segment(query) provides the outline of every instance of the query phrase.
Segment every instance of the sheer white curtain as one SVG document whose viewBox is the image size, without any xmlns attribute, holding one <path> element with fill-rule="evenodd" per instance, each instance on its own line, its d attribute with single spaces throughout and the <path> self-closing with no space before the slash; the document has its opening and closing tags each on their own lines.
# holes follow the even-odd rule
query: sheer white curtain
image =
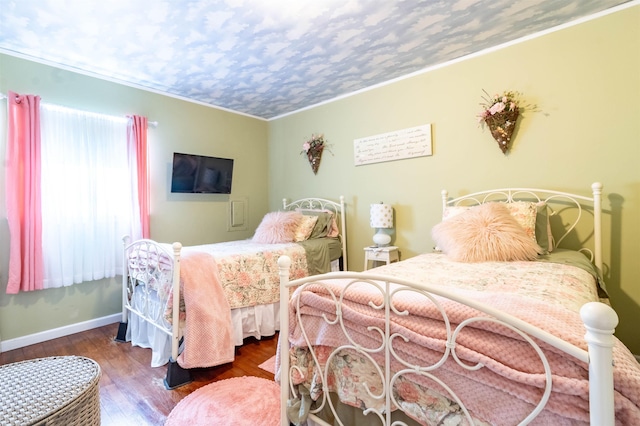
<svg viewBox="0 0 640 426">
<path fill-rule="evenodd" d="M 127 146 L 127 119 L 74 110 L 53 105 L 41 104 L 42 171 L 42 211 L 44 267 L 44 288 L 58 287 L 115 276 L 122 269 L 122 235 L 132 235 L 132 228 L 134 209 Z"/>
</svg>

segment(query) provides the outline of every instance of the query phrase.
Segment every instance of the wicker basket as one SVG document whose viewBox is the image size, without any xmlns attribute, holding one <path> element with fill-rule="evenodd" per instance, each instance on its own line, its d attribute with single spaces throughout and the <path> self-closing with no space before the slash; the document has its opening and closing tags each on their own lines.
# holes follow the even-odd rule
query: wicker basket
<svg viewBox="0 0 640 426">
<path fill-rule="evenodd" d="M 100 425 L 100 408 L 99 383 L 101 372 L 99 365 L 91 359 L 77 356 L 63 356 L 34 359 L 0 366 L 0 425 L 58 425 L 71 426 Z"/>
</svg>

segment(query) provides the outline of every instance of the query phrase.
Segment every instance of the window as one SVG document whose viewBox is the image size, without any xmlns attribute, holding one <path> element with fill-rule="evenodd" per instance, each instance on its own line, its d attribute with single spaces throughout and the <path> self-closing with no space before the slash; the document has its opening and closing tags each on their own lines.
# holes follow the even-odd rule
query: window
<svg viewBox="0 0 640 426">
<path fill-rule="evenodd" d="M 127 119 L 85 112 L 46 104 L 41 104 L 41 156 L 42 238 L 44 273 L 44 288 L 58 287 L 115 276 L 122 270 L 122 236 L 127 235 L 135 236 L 137 207 L 135 189 L 131 179 L 127 141 Z"/>
</svg>

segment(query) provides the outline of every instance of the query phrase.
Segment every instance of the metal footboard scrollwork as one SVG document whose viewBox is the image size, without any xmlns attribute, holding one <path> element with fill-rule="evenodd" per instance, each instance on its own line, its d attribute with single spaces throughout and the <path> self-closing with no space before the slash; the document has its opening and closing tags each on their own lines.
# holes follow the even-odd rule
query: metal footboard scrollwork
<svg viewBox="0 0 640 426">
<path fill-rule="evenodd" d="M 365 273 L 340 272 L 305 278 L 289 283 L 287 278 L 288 258 L 280 258 L 282 284 L 281 313 L 292 312 L 281 316 L 280 375 L 283 402 L 282 426 L 298 419 L 288 419 L 286 405 L 310 395 L 313 402 L 307 413 L 317 424 L 330 424 L 320 417 L 320 413 L 331 411 L 333 424 L 345 425 L 330 393 L 338 393 L 349 387 L 343 375 L 356 374 L 339 366 L 343 359 L 370 366 L 364 375 L 353 379 L 361 392 L 350 403 L 361 408 L 368 424 L 392 425 L 425 424 L 432 420 L 419 417 L 434 414 L 416 412 L 407 395 L 415 395 L 409 385 L 436 393 L 447 403 L 440 420 L 447 416 L 457 416 L 460 424 L 486 424 L 473 416 L 468 404 L 469 391 L 460 385 L 464 369 L 464 380 L 494 381 L 494 369 L 513 369 L 516 374 L 528 375 L 525 393 L 530 412 L 517 422 L 528 424 L 544 410 L 549 401 L 553 384 L 552 367 L 546 354 L 548 350 L 560 350 L 578 362 L 589 364 L 591 354 L 517 318 L 443 288 L 426 286 L 398 278 Z M 612 331 L 617 323 L 616 313 L 604 304 L 593 302 L 584 306 L 585 311 L 597 309 L 599 320 L 583 315 L 588 330 L 610 328 L 596 338 L 605 357 L 603 374 L 604 395 L 613 394 L 611 363 Z M 525 346 L 538 359 L 531 368 L 518 372 L 523 362 L 510 364 L 511 349 L 502 347 L 494 353 L 483 353 L 478 348 L 494 348 L 484 344 L 474 347 L 477 339 L 491 339 L 492 334 L 507 336 L 510 343 L 515 345 L 515 358 L 523 353 Z M 614 420 L 612 407 L 592 408 L 592 416 L 604 411 L 605 422 Z M 298 362 L 296 350 L 310 360 L 308 365 Z M 404 412 L 410 419 L 392 418 L 393 412 Z M 467 374 L 481 374 L 477 379 L 469 379 Z M 421 341 L 421 347 L 413 347 L 411 341 Z M 440 331 L 431 330 L 433 324 L 440 324 Z M 294 288 L 289 304 L 285 301 Z M 335 375 L 336 364 L 341 373 Z M 366 324 L 358 322 L 367 317 Z M 291 348 L 292 358 L 286 356 Z M 341 342 L 330 345 L 325 342 Z"/>
<path fill-rule="evenodd" d="M 124 249 L 122 284 L 122 318 L 115 341 L 126 342 L 129 314 L 134 315 L 163 333 L 167 334 L 171 340 L 171 357 L 168 363 L 167 372 L 164 382 L 166 389 L 172 389 L 191 382 L 191 377 L 189 371 L 182 368 L 177 362 L 181 333 L 179 317 L 180 313 L 180 253 L 183 245 L 176 242 L 170 247 L 173 252 L 154 241 L 147 239 L 136 240 L 132 243 L 128 237 L 123 237 Z M 167 309 L 170 301 L 172 309 Z"/>
<path fill-rule="evenodd" d="M 449 207 L 477 205 L 492 202 L 512 203 L 522 201 L 543 203 L 549 208 L 549 220 L 554 223 L 557 218 L 559 223 L 554 225 L 553 245 L 560 248 L 581 222 L 588 207 L 593 217 L 591 221 L 584 220 L 589 231 L 585 237 L 585 241 L 579 241 L 580 247 L 576 249 L 583 252 L 602 274 L 603 269 L 602 248 L 602 196 L 603 186 L 601 182 L 596 182 L 591 185 L 592 197 L 552 190 L 532 188 L 511 188 L 495 189 L 477 192 L 452 198 L 447 190 L 441 191 L 441 197 L 443 213 Z M 591 244 L 593 249 L 586 247 L 585 242 L 589 239 L 593 240 Z"/>
</svg>

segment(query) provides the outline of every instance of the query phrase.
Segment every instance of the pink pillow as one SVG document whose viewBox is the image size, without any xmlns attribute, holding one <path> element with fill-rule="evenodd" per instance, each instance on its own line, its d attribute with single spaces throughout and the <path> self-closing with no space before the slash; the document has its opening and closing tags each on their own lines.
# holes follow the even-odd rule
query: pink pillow
<svg viewBox="0 0 640 426">
<path fill-rule="evenodd" d="M 449 257 L 456 261 L 467 262 L 535 260 L 542 250 L 538 244 L 530 237 L 519 223 L 511 214 L 509 208 L 502 203 L 488 203 L 476 206 L 467 211 L 449 218 L 434 226 L 432 230 L 432 235 L 438 247 Z"/>
<path fill-rule="evenodd" d="M 321 237 L 335 238 L 339 236 L 339 228 L 337 224 L 336 217 L 336 212 L 326 209 L 309 209 L 299 208 L 295 210 L 306 215 L 311 215 L 318 216 L 324 213 L 328 214 L 330 217 L 330 221 L 326 228 L 318 229 L 315 233 L 313 230 L 310 237 L 323 238 Z M 317 220 L 318 225 L 325 226 L 324 221 Z"/>
<path fill-rule="evenodd" d="M 252 239 L 254 242 L 259 243 L 273 244 L 294 242 L 296 231 L 302 218 L 302 214 L 295 211 L 276 211 L 265 214 Z"/>
<path fill-rule="evenodd" d="M 332 218 L 330 226 L 329 231 L 326 236 L 330 238 L 335 238 L 339 236 L 339 229 L 336 220 L 336 215 L 332 213 Z"/>
</svg>

